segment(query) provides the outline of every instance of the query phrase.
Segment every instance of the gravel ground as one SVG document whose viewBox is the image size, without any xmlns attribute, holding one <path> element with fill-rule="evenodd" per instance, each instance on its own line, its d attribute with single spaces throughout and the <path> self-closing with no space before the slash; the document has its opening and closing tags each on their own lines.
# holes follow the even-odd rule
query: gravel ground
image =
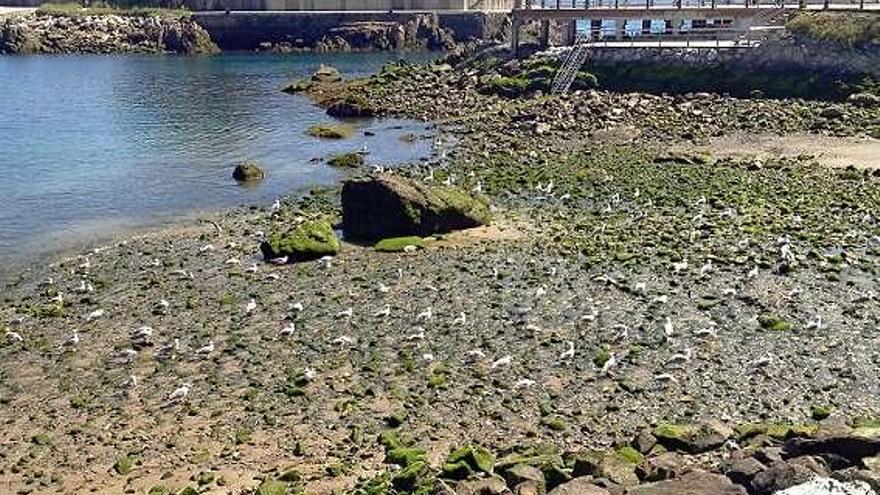
<svg viewBox="0 0 880 495">
<path fill-rule="evenodd" d="M 293 465 L 304 474 L 307 491 L 320 494 L 348 488 L 384 465 L 375 436 L 393 424 L 429 451 L 429 460 L 439 464 L 452 447 L 474 440 L 499 451 L 551 441 L 563 450 L 612 446 L 657 422 L 719 419 L 733 426 L 765 420 L 807 423 L 815 406 L 832 408 L 831 422 L 880 414 L 880 313 L 875 299 L 880 239 L 877 235 L 878 179 L 868 171 L 820 168 L 808 158 L 713 160 L 697 155 L 664 153 L 670 143 L 686 149 L 700 136 L 743 130 L 746 114 L 766 123 L 760 131 L 861 135 L 878 125 L 877 111 L 845 108 L 847 117 L 815 129 L 815 118 L 828 104 L 715 100 L 718 113 L 696 127 L 674 117 L 701 100 L 584 93 L 563 100 L 487 98 L 470 89 L 457 96 L 450 81 L 435 90 L 445 98 L 425 99 L 423 73 L 415 71 L 367 93 L 377 105 L 407 115 L 445 117 L 435 162 L 403 169 L 400 173 L 484 189 L 496 207 L 494 227 L 440 237 L 415 253 L 391 254 L 348 243 L 333 261 L 276 266 L 260 262 L 258 245 L 265 234 L 297 217 L 338 213 L 337 190 L 287 201 L 279 214 L 265 210 L 231 211 L 185 227 L 132 236 L 44 267 L 33 267 L 4 289 L 0 325 L 8 333 L 0 352 L 0 483 L 3 491 L 143 493 L 158 484 L 177 487 L 218 475 L 203 485 L 214 493 L 236 493 L 256 485 L 255 476 Z M 630 133 L 628 115 L 609 121 L 607 103 L 635 99 L 669 111 Z M 123 457 L 135 460 L 133 470 L 113 468 Z M 780 118 L 775 122 L 754 111 L 756 104 Z M 153 329 L 150 337 L 131 337 L 143 325 Z M 168 400 L 184 384 L 188 393 L 183 400 Z M 682 133 L 663 134 L 672 125 Z"/>
</svg>

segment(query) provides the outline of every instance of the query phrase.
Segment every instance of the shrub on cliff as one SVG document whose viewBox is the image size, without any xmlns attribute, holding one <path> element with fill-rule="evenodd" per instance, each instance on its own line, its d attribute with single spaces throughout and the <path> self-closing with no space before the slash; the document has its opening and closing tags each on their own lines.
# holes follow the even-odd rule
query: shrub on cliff
<svg viewBox="0 0 880 495">
<path fill-rule="evenodd" d="M 786 27 L 789 31 L 797 35 L 802 35 L 820 41 L 826 41 L 839 43 L 851 46 L 865 46 L 873 44 L 880 44 L 880 16 L 871 14 L 832 12 L 803 12 L 787 22 Z"/>
<path fill-rule="evenodd" d="M 495 94 L 503 97 L 514 98 L 524 94 L 530 89 L 531 81 L 523 77 L 499 77 L 489 81 L 482 89 L 483 92 L 490 94 Z"/>
</svg>

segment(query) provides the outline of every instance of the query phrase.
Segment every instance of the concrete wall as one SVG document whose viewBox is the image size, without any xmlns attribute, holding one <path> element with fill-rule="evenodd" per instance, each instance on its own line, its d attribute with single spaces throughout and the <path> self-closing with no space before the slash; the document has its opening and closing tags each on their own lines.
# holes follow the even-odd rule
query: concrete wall
<svg viewBox="0 0 880 495">
<path fill-rule="evenodd" d="M 387 12 L 391 10 L 410 10 L 425 11 L 448 10 L 456 11 L 469 10 L 512 10 L 515 0 L 182 0 L 189 9 L 198 11 L 211 10 L 279 10 L 302 11 L 372 11 Z M 0 6 L 35 7 L 47 2 L 60 3 L 72 0 L 0 0 Z"/>
</svg>

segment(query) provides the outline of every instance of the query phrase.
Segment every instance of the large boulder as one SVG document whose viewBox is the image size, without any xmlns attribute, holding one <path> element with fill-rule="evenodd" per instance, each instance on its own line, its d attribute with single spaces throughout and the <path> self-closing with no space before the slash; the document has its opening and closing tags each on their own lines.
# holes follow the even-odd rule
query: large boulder
<svg viewBox="0 0 880 495">
<path fill-rule="evenodd" d="M 874 94 L 868 93 L 856 93 L 850 95 L 846 101 L 854 105 L 869 108 L 876 107 L 880 107 L 880 96 Z"/>
<path fill-rule="evenodd" d="M 722 446 L 734 433 L 732 429 L 717 421 L 710 421 L 702 424 L 674 424 L 668 423 L 659 425 L 653 432 L 659 443 L 667 448 L 693 454 L 699 454 Z"/>
<path fill-rule="evenodd" d="M 261 168 L 256 164 L 252 162 L 244 162 L 237 164 L 233 171 L 233 177 L 236 181 L 243 182 L 251 182 L 263 179 L 265 174 Z"/>
<path fill-rule="evenodd" d="M 394 175 L 384 174 L 374 177 L 351 180 L 344 184 L 342 194 L 343 222 L 346 236 L 355 239 L 368 239 L 373 240 L 414 235 L 425 237 L 433 234 L 486 225 L 491 219 L 488 202 L 483 196 L 474 196 L 458 188 L 431 185 Z"/>
<path fill-rule="evenodd" d="M 627 489 L 627 495 L 747 495 L 745 488 L 734 484 L 724 476 L 701 471 L 695 470 L 687 473 L 677 479 L 645 484 Z"/>
<path fill-rule="evenodd" d="M 306 261 L 318 259 L 324 256 L 337 254 L 341 250 L 341 245 L 330 224 L 324 221 L 307 221 L 287 232 L 273 234 L 269 239 L 261 244 L 260 248 L 266 260 L 276 259 L 287 256 L 289 261 Z"/>
<path fill-rule="evenodd" d="M 789 458 L 810 455 L 816 455 L 823 456 L 832 455 L 841 457 L 855 463 L 864 458 L 880 455 L 880 439 L 847 435 L 840 435 L 816 439 L 794 438 L 787 441 L 782 450 L 783 457 Z"/>
<path fill-rule="evenodd" d="M 593 484 L 593 479 L 590 477 L 580 477 L 562 484 L 553 489 L 548 495 L 609 495 L 609 491 Z"/>
</svg>

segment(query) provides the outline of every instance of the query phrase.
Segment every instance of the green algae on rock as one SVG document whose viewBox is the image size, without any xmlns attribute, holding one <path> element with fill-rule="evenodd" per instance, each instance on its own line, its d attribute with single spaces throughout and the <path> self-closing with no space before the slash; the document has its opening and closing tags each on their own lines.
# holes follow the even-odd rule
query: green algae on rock
<svg viewBox="0 0 880 495">
<path fill-rule="evenodd" d="M 424 237 L 435 234 L 485 225 L 492 220 L 487 199 L 478 195 L 472 195 L 458 188 L 427 184 L 395 175 L 383 174 L 378 176 L 347 181 L 343 186 L 342 195 L 343 222 L 346 236 L 358 239 L 378 239 L 418 235 Z"/>
<path fill-rule="evenodd" d="M 318 259 L 324 256 L 338 254 L 341 249 L 341 244 L 329 222 L 317 220 L 304 222 L 290 231 L 283 233 L 275 233 L 259 246 L 266 260 L 288 256 L 291 261 L 306 261 Z"/>
<path fill-rule="evenodd" d="M 307 132 L 310 136 L 323 139 L 331 139 L 338 140 L 350 138 L 354 134 L 354 130 L 351 126 L 346 124 L 326 123 L 311 125 Z"/>
<path fill-rule="evenodd" d="M 407 236 L 405 237 L 388 238 L 380 241 L 373 246 L 375 250 L 383 252 L 401 252 L 406 250 L 408 246 L 413 246 L 416 248 L 424 248 L 424 241 L 421 237 L 413 236 Z"/>
<path fill-rule="evenodd" d="M 327 162 L 328 165 L 339 168 L 355 168 L 363 166 L 365 162 L 364 155 L 358 152 L 349 152 L 347 153 L 337 154 L 330 157 Z"/>
</svg>

